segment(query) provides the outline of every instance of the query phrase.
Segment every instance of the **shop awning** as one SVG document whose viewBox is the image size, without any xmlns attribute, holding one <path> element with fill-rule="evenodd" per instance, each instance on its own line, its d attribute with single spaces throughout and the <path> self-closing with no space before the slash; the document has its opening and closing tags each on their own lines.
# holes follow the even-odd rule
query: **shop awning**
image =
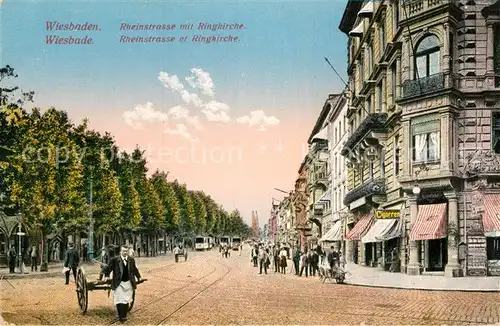
<svg viewBox="0 0 500 326">
<path fill-rule="evenodd" d="M 377 237 L 378 240 L 383 241 L 387 241 L 392 239 L 401 237 L 404 223 L 403 224 L 403 220 L 399 219 L 396 219 L 396 221 L 390 230 L 389 230 L 384 234 L 379 237 Z"/>
<path fill-rule="evenodd" d="M 373 14 L 374 8 L 374 6 L 373 1 L 369 0 L 358 13 L 358 16 L 361 17 L 368 17 Z"/>
<path fill-rule="evenodd" d="M 354 29 L 349 32 L 349 35 L 352 36 L 361 36 L 363 33 L 364 32 L 363 21 L 361 21 Z"/>
<path fill-rule="evenodd" d="M 483 220 L 483 224 L 484 232 L 486 237 L 500 237 L 500 194 L 486 194 L 484 197 L 484 212 L 482 220 Z"/>
<path fill-rule="evenodd" d="M 361 239 L 362 243 L 370 243 L 384 241 L 384 236 L 390 232 L 397 223 L 398 219 L 378 219 L 373 225 L 363 238 Z"/>
<path fill-rule="evenodd" d="M 342 239 L 342 221 L 340 220 L 336 222 L 335 223 L 331 229 L 318 241 L 322 242 L 326 242 L 341 241 Z"/>
<path fill-rule="evenodd" d="M 419 205 L 419 210 L 417 218 L 410 233 L 410 240 L 426 240 L 437 239 L 446 237 L 446 210 L 447 204 L 433 204 L 431 205 Z"/>
<path fill-rule="evenodd" d="M 345 239 L 354 240 L 361 240 L 361 238 L 367 231 L 371 226 L 373 223 L 373 219 L 371 214 L 367 214 L 362 217 L 357 223 L 354 227 L 345 237 Z"/>
<path fill-rule="evenodd" d="M 312 137 L 311 142 L 314 142 L 316 140 L 320 140 L 318 141 L 324 140 L 328 140 L 328 127 L 326 127 L 324 128 Z"/>
<path fill-rule="evenodd" d="M 326 203 L 331 201 L 331 188 L 328 188 L 327 190 L 320 198 L 315 204 L 315 205 L 322 204 L 326 204 Z"/>
</svg>

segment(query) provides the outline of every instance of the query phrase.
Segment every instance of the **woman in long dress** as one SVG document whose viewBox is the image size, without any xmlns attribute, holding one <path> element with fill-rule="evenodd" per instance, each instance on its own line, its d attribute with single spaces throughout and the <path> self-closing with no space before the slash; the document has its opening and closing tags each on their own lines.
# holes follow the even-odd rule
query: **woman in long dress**
<svg viewBox="0 0 500 326">
<path fill-rule="evenodd" d="M 286 274 L 287 260 L 287 252 L 285 248 L 283 248 L 280 253 L 280 265 L 281 273 Z"/>
</svg>

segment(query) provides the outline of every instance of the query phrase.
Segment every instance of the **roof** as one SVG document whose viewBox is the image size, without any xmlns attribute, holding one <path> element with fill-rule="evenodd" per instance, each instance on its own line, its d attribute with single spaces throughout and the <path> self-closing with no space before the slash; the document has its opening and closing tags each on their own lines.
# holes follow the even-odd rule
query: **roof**
<svg viewBox="0 0 500 326">
<path fill-rule="evenodd" d="M 342 95 L 340 94 L 330 94 L 325 102 L 314 127 L 308 139 L 308 143 L 310 144 L 312 140 L 313 137 L 322 129 L 323 129 L 323 125 L 332 107 L 332 104 L 336 102 L 336 100 Z"/>
<path fill-rule="evenodd" d="M 355 23 L 357 18 L 357 14 L 361 8 L 364 3 L 363 1 L 355 0 L 348 0 L 340 23 L 339 28 L 341 31 L 347 35 L 351 30 Z"/>
<path fill-rule="evenodd" d="M 344 89 L 344 90 L 337 98 L 337 100 L 332 109 L 328 117 L 327 118 L 328 121 L 335 121 L 339 115 L 342 111 L 343 108 L 347 101 L 346 93 L 346 89 Z"/>
</svg>

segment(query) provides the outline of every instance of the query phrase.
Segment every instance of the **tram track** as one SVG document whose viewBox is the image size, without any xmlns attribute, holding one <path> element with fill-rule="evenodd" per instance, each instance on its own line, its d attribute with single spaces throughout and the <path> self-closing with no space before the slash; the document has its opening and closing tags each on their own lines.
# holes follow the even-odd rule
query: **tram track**
<svg viewBox="0 0 500 326">
<path fill-rule="evenodd" d="M 200 295 L 212 287 L 223 279 L 230 273 L 232 269 L 228 266 L 225 264 L 221 263 L 226 269 L 225 273 L 220 277 L 206 286 L 200 291 L 199 291 L 176 309 L 170 313 L 164 318 L 159 322 L 154 325 L 161 325 L 165 322 L 176 313 L 194 300 Z"/>
<path fill-rule="evenodd" d="M 140 311 L 171 296 L 176 293 L 193 285 L 197 284 L 204 279 L 212 275 L 217 272 L 217 267 L 216 269 L 215 264 L 211 271 L 198 278 L 167 293 L 148 302 L 141 305 L 132 311 L 131 313 L 135 314 Z M 229 273 L 230 269 L 224 274 L 221 278 L 219 278 L 201 291 L 187 302 L 182 305 L 163 320 L 158 324 L 160 324 L 170 317 L 173 314 L 179 310 L 184 306 L 190 302 L 197 296 L 205 291 L 219 281 Z M 167 278 L 169 277 L 155 276 L 155 279 L 175 281 L 179 282 L 183 282 L 182 280 Z M 179 263 L 175 263 L 152 269 L 150 271 L 164 268 L 178 264 Z M 118 323 L 118 320 L 114 319 L 106 325 L 114 325 Z"/>
</svg>

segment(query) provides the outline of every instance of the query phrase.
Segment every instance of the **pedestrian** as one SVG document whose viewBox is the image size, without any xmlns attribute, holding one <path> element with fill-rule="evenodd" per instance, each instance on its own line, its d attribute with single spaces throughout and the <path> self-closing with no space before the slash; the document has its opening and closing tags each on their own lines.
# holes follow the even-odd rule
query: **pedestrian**
<svg viewBox="0 0 500 326">
<path fill-rule="evenodd" d="M 312 274 L 309 275 L 315 276 L 317 271 L 318 271 L 319 260 L 319 256 L 317 252 L 318 251 L 313 251 L 311 255 L 311 264 Z"/>
<path fill-rule="evenodd" d="M 122 245 L 120 255 L 112 258 L 104 271 L 107 278 L 112 272 L 111 288 L 113 292 L 114 302 L 117 312 L 117 320 L 123 322 L 127 320 L 127 313 L 129 308 L 129 304 L 133 299 L 133 294 L 137 284 L 140 280 L 141 276 L 133 258 L 128 256 L 130 248 L 125 245 Z"/>
<path fill-rule="evenodd" d="M 269 251 L 267 248 L 264 250 L 260 250 L 259 257 L 259 262 L 260 270 L 259 274 L 263 274 L 262 273 L 263 268 L 266 275 L 267 274 L 267 270 L 269 266 L 270 262 L 269 255 Z"/>
<path fill-rule="evenodd" d="M 301 254 L 300 259 L 300 271 L 299 275 L 301 278 L 305 269 L 305 276 L 308 277 L 308 256 L 307 249 L 305 249 L 305 251 Z"/>
<path fill-rule="evenodd" d="M 104 269 L 109 262 L 109 257 L 105 246 L 103 246 L 101 250 L 100 258 L 101 264 L 101 269 L 98 280 L 102 280 L 104 275 Z"/>
<path fill-rule="evenodd" d="M 335 250 L 334 246 L 332 246 L 330 247 L 331 251 L 328 255 L 327 259 L 329 264 L 332 277 L 333 277 L 333 274 L 334 268 L 338 267 L 338 261 L 339 257 L 337 252 Z"/>
<path fill-rule="evenodd" d="M 251 252 L 251 258 L 253 262 L 254 267 L 257 267 L 257 262 L 258 258 L 259 250 L 257 245 L 255 245 Z"/>
<path fill-rule="evenodd" d="M 180 249 L 178 245 L 176 245 L 173 250 L 173 252 L 176 264 L 178 261 L 178 257 L 180 253 Z"/>
<path fill-rule="evenodd" d="M 283 248 L 280 253 L 280 270 L 282 274 L 286 274 L 287 260 L 287 252 L 285 248 Z"/>
<path fill-rule="evenodd" d="M 9 268 L 9 273 L 14 273 L 15 271 L 16 259 L 17 255 L 15 250 L 13 246 L 11 246 L 8 254 Z"/>
<path fill-rule="evenodd" d="M 133 247 L 130 247 L 129 253 L 129 257 L 134 257 L 134 252 L 135 254 Z"/>
<path fill-rule="evenodd" d="M 33 245 L 31 249 L 31 255 L 30 253 L 31 259 L 31 271 L 37 271 L 37 249 L 36 245 Z"/>
<path fill-rule="evenodd" d="M 273 255 L 274 271 L 275 273 L 279 271 L 280 269 L 280 252 L 278 247 L 276 246 L 274 246 L 273 249 Z"/>
<path fill-rule="evenodd" d="M 293 259 L 295 271 L 295 275 L 299 275 L 300 267 L 300 261 L 301 253 L 298 247 L 297 247 L 294 254 Z"/>
<path fill-rule="evenodd" d="M 70 271 L 74 272 L 73 273 L 74 279 L 76 283 L 76 271 L 78 264 L 79 266 L 80 258 L 78 253 L 74 248 L 73 242 L 68 244 L 68 249 L 65 256 L 65 261 L 64 265 L 65 269 L 65 274 L 66 280 L 65 284 L 68 285 L 69 283 Z"/>
</svg>

